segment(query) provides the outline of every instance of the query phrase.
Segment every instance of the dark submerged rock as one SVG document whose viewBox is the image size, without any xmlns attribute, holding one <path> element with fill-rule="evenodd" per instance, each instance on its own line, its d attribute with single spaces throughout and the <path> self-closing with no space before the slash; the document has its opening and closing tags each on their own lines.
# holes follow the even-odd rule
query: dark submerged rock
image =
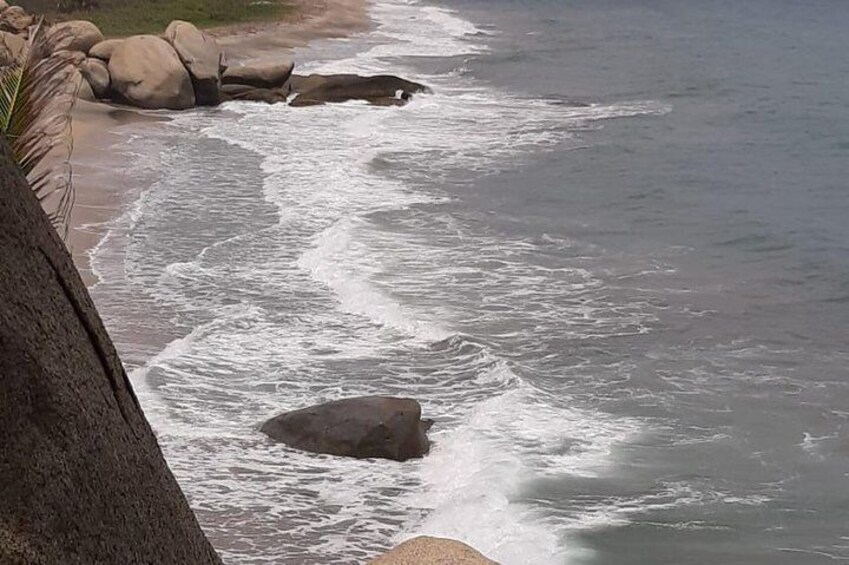
<svg viewBox="0 0 849 565">
<path fill-rule="evenodd" d="M 270 104 L 281 103 L 286 101 L 288 96 L 288 89 L 284 88 L 268 89 L 258 88 L 248 85 L 231 84 L 222 86 L 221 95 L 223 101 L 237 100 L 242 101 L 253 101 L 264 102 Z"/>
<path fill-rule="evenodd" d="M 360 458 L 383 458 L 401 461 L 422 456 L 428 453 L 430 445 L 426 433 L 434 421 L 421 419 L 421 406 L 413 399 L 373 396 L 344 399 L 281 414 L 263 424 L 261 431 L 273 439 L 283 442 L 290 446 L 312 452 Z"/>
<path fill-rule="evenodd" d="M 362 100 L 378 105 L 403 105 L 416 93 L 431 92 L 427 86 L 390 75 L 364 76 L 350 74 L 330 75 L 314 75 L 305 76 L 293 75 L 290 80 L 292 90 L 299 95 L 289 104 L 293 106 L 307 106 L 343 102 L 351 100 Z"/>
</svg>

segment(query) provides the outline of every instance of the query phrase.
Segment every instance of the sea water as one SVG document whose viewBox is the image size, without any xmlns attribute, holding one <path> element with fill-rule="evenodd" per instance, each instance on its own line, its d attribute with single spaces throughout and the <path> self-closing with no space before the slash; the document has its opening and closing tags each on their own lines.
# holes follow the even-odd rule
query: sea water
<svg viewBox="0 0 849 565">
<path fill-rule="evenodd" d="M 375 108 L 359 102 L 304 108 L 245 103 L 182 113 L 166 126 L 142 131 L 121 146 L 140 188 L 94 253 L 95 295 L 168 461 L 214 545 L 228 564 L 357 563 L 419 533 L 462 539 L 502 564 L 811 564 L 849 561 L 849 391 L 847 387 L 849 300 L 849 4 L 839 1 L 651 1 L 378 0 L 370 6 L 375 29 L 348 39 L 320 41 L 295 53 L 300 72 L 394 73 L 433 87 L 404 108 Z M 365 393 L 414 397 L 435 422 L 431 455 L 404 463 L 336 458 L 299 452 L 272 442 L 256 430 L 264 420 L 282 411 Z"/>
</svg>

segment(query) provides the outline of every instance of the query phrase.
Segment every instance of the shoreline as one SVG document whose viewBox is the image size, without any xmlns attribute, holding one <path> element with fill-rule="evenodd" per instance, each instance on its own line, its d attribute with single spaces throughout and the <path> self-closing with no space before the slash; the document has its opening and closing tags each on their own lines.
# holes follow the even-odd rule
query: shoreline
<svg viewBox="0 0 849 565">
<path fill-rule="evenodd" d="M 75 203 L 71 213 L 66 245 L 87 287 L 97 284 L 98 278 L 92 269 L 90 255 L 109 230 L 111 222 L 123 213 L 128 203 L 124 199 L 126 188 L 135 182 L 112 156 L 112 149 L 128 138 L 132 124 L 168 122 L 171 112 L 151 111 L 104 103 L 78 100 L 73 111 L 71 133 L 74 147 L 71 158 L 75 196 Z M 298 14 L 284 21 L 234 25 L 204 30 L 216 39 L 227 54 L 231 63 L 255 59 L 266 59 L 307 45 L 314 40 L 346 37 L 367 30 L 370 25 L 368 0 L 323 0 L 319 2 L 296 0 Z"/>
</svg>

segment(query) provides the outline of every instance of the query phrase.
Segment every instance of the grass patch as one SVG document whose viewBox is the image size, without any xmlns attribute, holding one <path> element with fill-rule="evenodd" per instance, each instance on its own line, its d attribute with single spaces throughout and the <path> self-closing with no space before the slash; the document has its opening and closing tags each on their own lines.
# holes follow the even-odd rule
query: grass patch
<svg viewBox="0 0 849 565">
<path fill-rule="evenodd" d="M 55 11 L 56 1 L 32 0 L 19 2 L 29 12 L 46 14 L 53 20 L 85 19 L 94 22 L 107 37 L 118 37 L 146 33 L 161 34 L 170 22 L 177 19 L 189 21 L 202 28 L 214 27 L 235 24 L 279 20 L 295 12 L 290 0 L 99 0 L 96 8 L 60 13 Z"/>
</svg>

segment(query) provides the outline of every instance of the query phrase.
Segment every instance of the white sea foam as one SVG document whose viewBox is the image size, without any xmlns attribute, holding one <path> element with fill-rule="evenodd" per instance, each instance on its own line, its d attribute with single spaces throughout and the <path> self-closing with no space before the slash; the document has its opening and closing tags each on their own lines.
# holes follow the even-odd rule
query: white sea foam
<svg viewBox="0 0 849 565">
<path fill-rule="evenodd" d="M 616 446 L 640 433 L 641 424 L 571 407 L 566 395 L 555 397 L 531 386 L 498 350 L 503 342 L 537 345 L 536 335 L 549 332 L 572 340 L 641 333 L 653 319 L 640 302 L 620 305 L 605 295 L 600 279 L 581 263 L 537 259 L 540 245 L 577 250 L 580 241 L 510 239 L 475 230 L 466 220 L 439 211 L 449 198 L 444 185 L 510 168 L 518 157 L 571 143 L 576 132 L 606 119 L 666 112 L 667 108 L 648 101 L 573 108 L 522 98 L 481 85 L 462 73 L 419 77 L 407 57 L 452 57 L 484 52 L 483 31 L 449 10 L 402 1 L 373 4 L 377 30 L 351 59 L 307 63 L 304 71 L 381 73 L 389 67 L 434 86 L 434 94 L 418 96 L 405 108 L 373 108 L 357 102 L 306 109 L 238 103 L 226 107 L 232 118 L 209 112 L 188 113 L 173 121 L 172 135 L 223 141 L 261 156 L 262 186 L 217 185 L 222 194 L 208 194 L 206 214 L 244 214 L 247 221 L 218 237 L 180 232 L 185 253 L 163 253 L 163 263 L 154 269 L 142 252 L 148 233 L 133 240 L 121 276 L 194 329 L 131 374 L 169 460 L 223 557 L 235 563 L 320 563 L 364 558 L 396 540 L 421 532 L 464 539 L 504 564 L 577 562 L 582 549 L 568 537 L 572 530 L 616 523 L 628 515 L 615 505 L 557 514 L 535 505 L 523 492 L 533 481 L 603 475 L 614 462 Z M 300 453 L 270 442 L 256 432 L 257 424 L 274 413 L 329 399 L 360 394 L 403 394 L 421 399 L 426 414 L 437 419 L 435 449 L 428 458 L 402 465 L 330 458 Z M 176 181 L 204 191 L 186 165 L 154 188 L 132 213 L 151 218 L 162 208 L 185 206 L 170 195 Z M 275 210 L 274 219 L 251 225 L 259 198 Z M 177 143 L 168 163 L 179 168 L 181 145 Z M 489 327 L 489 335 L 475 338 L 475 327 Z M 511 307 L 521 300 L 526 312 Z"/>
</svg>

